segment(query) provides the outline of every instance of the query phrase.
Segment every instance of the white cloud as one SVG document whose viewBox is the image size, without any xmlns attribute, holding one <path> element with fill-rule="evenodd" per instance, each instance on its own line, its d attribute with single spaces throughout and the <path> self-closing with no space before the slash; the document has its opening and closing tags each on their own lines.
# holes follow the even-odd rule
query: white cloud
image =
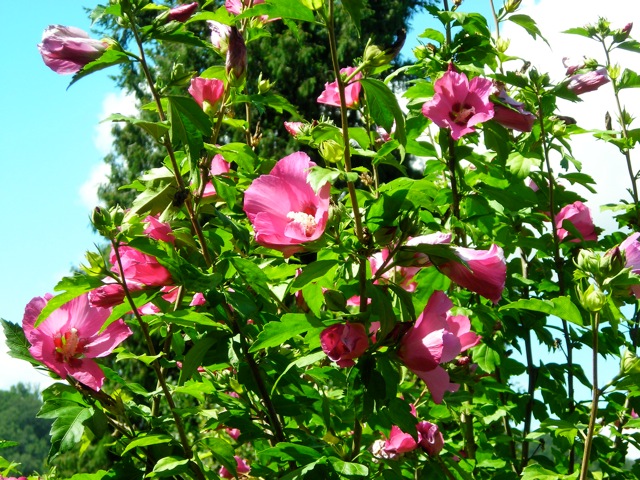
<svg viewBox="0 0 640 480">
<path fill-rule="evenodd" d="M 105 156 L 110 152 L 113 141 L 113 137 L 111 133 L 113 122 L 103 120 L 113 114 L 121 114 L 127 116 L 137 116 L 137 112 L 135 97 L 122 92 L 116 93 L 113 92 L 106 95 L 102 105 L 102 111 L 100 115 L 99 122 L 95 129 L 94 144 L 101 156 Z M 88 179 L 80 186 L 79 193 L 80 199 L 83 205 L 91 210 L 96 206 L 100 204 L 98 197 L 98 189 L 100 185 L 107 182 L 107 177 L 110 172 L 110 167 L 100 160 L 100 163 L 93 166 Z"/>
<path fill-rule="evenodd" d="M 627 0 L 611 0 L 604 2 L 597 0 L 525 0 L 519 12 L 531 16 L 536 22 L 551 48 L 540 40 L 534 40 L 520 27 L 510 22 L 505 23 L 501 35 L 512 40 L 507 54 L 516 55 L 528 61 L 541 72 L 549 72 L 553 81 L 561 81 L 564 77 L 563 57 L 581 59 L 586 56 L 604 63 L 604 50 L 599 43 L 584 37 L 561 33 L 567 29 L 596 23 L 599 17 L 607 18 L 614 29 L 621 28 L 631 21 L 640 28 L 640 9 L 632 8 Z M 573 154 L 583 165 L 583 172 L 590 174 L 597 182 L 597 195 L 584 191 L 579 192 L 588 200 L 596 224 L 609 230 L 617 227 L 609 211 L 600 212 L 600 206 L 609 203 L 618 203 L 620 199 L 632 200 L 626 190 L 631 185 L 627 172 L 625 159 L 616 148 L 594 138 L 590 133 L 573 137 Z M 614 96 L 610 85 L 605 85 L 597 91 L 583 94 L 581 103 L 559 102 L 561 114 L 575 118 L 579 126 L 589 129 L 605 129 L 605 113 L 609 112 L 615 123 L 616 111 Z M 637 66 L 640 58 L 637 54 L 616 49 L 612 55 L 612 61 L 633 69 Z M 640 90 L 628 89 L 621 92 L 621 100 L 633 112 L 635 106 L 640 105 Z M 636 148 L 633 154 L 635 170 L 639 167 L 640 150 Z M 513 69 L 520 68 L 522 62 L 512 64 Z M 637 31 L 632 31 L 632 36 L 637 37 Z"/>
<path fill-rule="evenodd" d="M 102 110 L 100 117 L 100 122 L 96 128 L 96 134 L 94 138 L 94 143 L 99 152 L 104 155 L 109 154 L 113 140 L 111 133 L 113 123 L 109 121 L 102 121 L 112 114 L 120 114 L 126 116 L 137 116 L 137 111 L 135 97 L 131 95 L 128 95 L 123 92 L 118 93 L 109 93 L 103 101 Z"/>
</svg>

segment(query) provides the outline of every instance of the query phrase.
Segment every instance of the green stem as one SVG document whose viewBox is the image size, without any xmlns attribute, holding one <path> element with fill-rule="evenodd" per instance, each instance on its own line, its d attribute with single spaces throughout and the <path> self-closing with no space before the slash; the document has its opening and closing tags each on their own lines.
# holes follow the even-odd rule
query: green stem
<svg viewBox="0 0 640 480">
<path fill-rule="evenodd" d="M 600 315 L 599 312 L 594 312 L 592 322 L 592 367 L 593 371 L 592 392 L 592 402 L 588 427 L 587 434 L 584 446 L 584 455 L 582 461 L 579 480 L 586 480 L 587 478 L 590 457 L 595 429 L 595 425 L 598 411 L 598 402 L 600 392 L 598 388 L 598 367 L 597 363 L 598 357 L 598 336 Z"/>
<path fill-rule="evenodd" d="M 554 263 L 558 277 L 559 295 L 564 296 L 566 292 L 564 273 L 564 262 L 560 254 L 559 239 L 556 224 L 555 189 L 555 181 L 550 162 L 549 147 L 547 142 L 541 98 L 537 94 L 538 108 L 538 118 L 541 130 L 540 134 L 547 173 L 547 177 L 549 189 L 549 207 L 554 253 Z M 567 321 L 562 319 L 562 330 L 566 346 L 567 368 L 567 382 L 569 406 L 569 415 L 571 416 L 575 410 L 575 397 L 573 363 L 573 347 L 570 329 Z M 571 447 L 569 457 L 569 474 L 573 474 L 575 463 L 575 441 Z"/>
<path fill-rule="evenodd" d="M 166 116 L 161 102 L 161 98 L 157 90 L 147 63 L 142 40 L 137 29 L 133 16 L 130 12 L 127 12 L 131 27 L 133 33 L 140 52 L 140 63 L 146 80 L 157 108 L 160 119 L 164 122 L 166 121 Z M 185 201 L 185 205 L 187 209 L 192 227 L 201 245 L 201 251 L 208 267 L 212 267 L 213 263 L 209 253 L 205 239 L 195 213 L 191 198 L 188 197 Z M 170 139 L 165 136 L 163 145 L 167 151 L 178 187 L 180 192 L 188 191 L 180 171 Z"/>
<path fill-rule="evenodd" d="M 182 419 L 178 413 L 176 407 L 174 400 L 166 382 L 162 368 L 158 359 L 155 359 L 151 365 L 155 372 L 164 395 L 166 399 L 173 417 L 183 449 L 185 458 L 192 460 L 194 455 L 188 440 Z M 121 284 L 128 302 L 144 336 L 148 351 L 152 357 L 156 357 L 156 350 L 151 337 L 148 326 L 143 320 L 138 310 L 132 297 L 124 276 L 124 270 L 117 243 L 112 240 L 112 245 L 119 270 L 121 274 Z M 196 462 L 190 461 L 190 466 L 198 480 L 205 480 L 205 476 Z"/>
<path fill-rule="evenodd" d="M 344 153 L 345 171 L 348 173 L 352 171 L 350 151 L 347 110 L 345 94 L 345 83 L 341 76 L 337 49 L 334 19 L 334 0 L 329 0 L 328 4 L 329 8 L 329 13 L 327 21 L 331 58 L 333 67 L 336 77 L 340 99 L 341 124 L 344 149 Z M 348 181 L 347 185 L 353 210 L 356 236 L 364 246 L 366 243 L 361 217 L 354 182 Z"/>
</svg>

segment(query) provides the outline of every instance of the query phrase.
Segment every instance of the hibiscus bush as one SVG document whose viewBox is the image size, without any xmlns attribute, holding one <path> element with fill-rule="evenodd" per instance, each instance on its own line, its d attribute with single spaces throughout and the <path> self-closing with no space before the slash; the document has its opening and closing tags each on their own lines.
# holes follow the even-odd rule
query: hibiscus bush
<svg viewBox="0 0 640 480">
<path fill-rule="evenodd" d="M 45 390 L 40 417 L 52 419 L 50 459 L 105 437 L 115 460 L 110 469 L 74 475 L 77 480 L 164 478 L 397 479 L 638 478 L 640 470 L 627 456 L 639 444 L 640 363 L 638 359 L 640 272 L 638 172 L 632 153 L 640 134 L 624 104 L 624 89 L 640 86 L 637 72 L 615 65 L 616 49 L 640 53 L 640 43 L 631 37 L 631 26 L 612 26 L 605 20 L 568 31 L 603 45 L 606 57 L 567 65 L 566 78 L 553 78 L 508 52 L 508 43 L 497 34 L 501 22 L 515 23 L 537 39 L 541 35 L 533 19 L 518 12 L 519 0 L 506 0 L 490 23 L 481 15 L 457 10 L 462 1 L 427 7 L 442 27 L 424 31 L 415 64 L 392 67 L 405 37 L 388 47 L 363 38 L 361 56 L 354 66 L 338 63 L 335 12 L 344 8 L 358 30 L 363 3 L 328 0 L 268 0 L 191 3 L 172 8 L 146 0 L 113 0 L 92 10 L 92 19 L 107 19 L 128 43 L 93 39 L 74 27 L 50 26 L 39 46 L 45 64 L 59 74 L 73 74 L 71 84 L 100 69 L 116 66 L 143 71 L 153 102 L 139 107 L 156 115 L 155 122 L 116 114 L 110 119 L 139 126 L 166 153 L 164 165 L 145 173 L 128 187 L 138 192 L 133 205 L 93 211 L 92 222 L 108 247 L 89 252 L 79 271 L 27 305 L 21 326 L 3 321 L 10 353 L 61 380 Z M 327 74 L 324 90 L 308 100 L 324 105 L 323 118 L 300 118 L 287 99 L 287 85 L 248 81 L 247 43 L 273 35 L 276 21 L 297 32 L 310 22 L 326 27 Z M 596 226 L 579 189 L 598 189 L 571 151 L 571 137 L 588 132 L 619 149 L 620 181 L 628 186 L 618 204 L 607 206 L 620 229 L 606 232 Z M 219 52 L 219 63 L 199 72 L 187 72 L 176 64 L 170 78 L 159 78 L 144 53 L 157 42 L 182 43 Z M 609 87 L 616 111 L 605 130 L 586 132 L 576 120 L 558 114 L 558 100 L 589 101 L 588 91 Z M 280 158 L 259 157 L 260 116 L 271 109 L 292 114 L 280 134 L 294 136 L 300 148 Z M 598 357 L 607 358 L 607 374 L 598 371 Z M 60 478 L 54 468 L 42 478 Z M 199 36 L 206 24 L 212 38 Z"/>
</svg>

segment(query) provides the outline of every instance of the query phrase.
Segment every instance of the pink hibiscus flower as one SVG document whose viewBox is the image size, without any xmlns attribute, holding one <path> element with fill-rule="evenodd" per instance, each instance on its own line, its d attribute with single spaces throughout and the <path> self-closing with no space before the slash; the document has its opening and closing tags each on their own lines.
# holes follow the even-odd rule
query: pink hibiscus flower
<svg viewBox="0 0 640 480">
<path fill-rule="evenodd" d="M 247 463 L 242 458 L 238 456 L 234 456 L 237 464 L 237 471 L 238 475 L 242 476 L 249 473 L 251 469 Z M 237 478 L 224 466 L 219 469 L 218 475 L 222 478 L 227 479 Z"/>
<path fill-rule="evenodd" d="M 362 78 L 362 73 L 357 73 L 347 86 L 345 84 L 345 100 L 347 108 L 355 108 L 357 107 L 362 86 L 358 80 Z M 340 97 L 337 79 L 336 81 L 325 84 L 325 89 L 318 98 L 316 102 L 320 103 L 340 107 Z M 355 67 L 347 67 L 340 70 L 340 73 L 345 76 L 349 76 L 356 70 Z"/>
<path fill-rule="evenodd" d="M 243 208 L 254 228 L 256 242 L 261 245 L 281 251 L 286 257 L 304 250 L 302 244 L 316 240 L 323 234 L 328 219 L 330 184 L 326 183 L 316 194 L 308 182 L 308 170 L 316 164 L 309 159 L 308 155 L 302 152 L 296 152 L 280 160 L 268 175 L 263 175 L 254 180 L 245 193 Z"/>
<path fill-rule="evenodd" d="M 61 74 L 72 74 L 77 72 L 89 63 L 99 58 L 108 46 L 107 42 L 93 39 L 84 31 L 78 28 L 59 25 L 50 25 L 43 32 L 42 43 L 38 44 L 38 48 L 46 65 L 55 72 Z"/>
<path fill-rule="evenodd" d="M 26 307 L 22 324 L 25 335 L 31 346 L 29 350 L 33 357 L 47 366 L 63 379 L 69 376 L 97 391 L 102 387 L 105 377 L 97 363 L 92 359 L 106 356 L 132 333 L 121 319 L 111 324 L 101 333 L 99 331 L 111 313 L 111 309 L 95 308 L 90 305 L 87 293 L 70 301 L 51 313 L 38 327 L 34 329 L 35 321 L 52 296 L 34 297 Z"/>
<path fill-rule="evenodd" d="M 110 261 L 113 265 L 111 271 L 119 275 L 126 283 L 130 291 L 136 291 L 148 288 L 167 286 L 173 283 L 172 277 L 167 269 L 160 264 L 155 257 L 143 253 L 131 247 L 125 245 L 118 247 L 124 272 L 121 273 L 113 247 L 110 256 Z M 89 299 L 93 307 L 109 307 L 123 303 L 125 296 L 124 288 L 110 277 L 106 277 L 104 281 L 105 285 L 89 292 Z"/>
<path fill-rule="evenodd" d="M 493 104 L 488 100 L 493 88 L 492 80 L 478 77 L 473 78 L 470 83 L 465 74 L 455 72 L 451 63 L 447 72 L 434 83 L 434 97 L 423 105 L 422 113 L 440 127 L 450 129 L 454 141 L 465 135 L 475 131 L 474 126 L 491 119 L 494 115 Z"/>
<path fill-rule="evenodd" d="M 570 232 L 562 227 L 564 220 L 569 221 L 577 230 L 582 236 L 585 241 L 593 241 L 597 240 L 597 235 L 590 211 L 586 205 L 579 201 L 577 201 L 572 204 L 566 206 L 561 209 L 555 217 L 558 239 L 562 241 L 570 236 Z M 570 242 L 576 243 L 582 241 L 578 238 L 571 238 Z"/>
<path fill-rule="evenodd" d="M 230 163 L 226 161 L 222 155 L 216 154 L 213 158 L 211 162 L 210 171 L 210 176 L 222 175 L 228 173 L 230 170 Z M 212 182 L 208 182 L 205 186 L 203 197 L 208 197 L 216 195 L 215 187 Z"/>
<path fill-rule="evenodd" d="M 335 324 L 323 330 L 320 335 L 322 349 L 332 361 L 336 362 L 341 367 L 349 367 L 355 365 L 354 359 L 359 357 L 365 352 L 369 345 L 369 340 L 364 325 L 357 323 L 346 322 L 345 324 Z"/>
<path fill-rule="evenodd" d="M 620 250 L 624 252 L 626 261 L 625 267 L 631 268 L 633 274 L 640 274 L 640 241 L 638 240 L 640 237 L 640 233 L 635 233 L 631 235 L 620 244 Z M 640 298 L 640 285 L 632 285 L 631 290 L 637 298 Z"/>
<path fill-rule="evenodd" d="M 456 392 L 460 385 L 450 382 L 449 373 L 439 365 L 452 360 L 462 352 L 480 343 L 481 337 L 470 331 L 470 322 L 467 316 L 451 316 L 448 312 L 453 306 L 451 300 L 441 291 L 435 291 L 430 298 L 426 307 L 413 326 L 401 339 L 398 355 L 405 365 L 425 382 L 435 403 L 442 403 L 445 391 Z"/>
<path fill-rule="evenodd" d="M 172 228 L 168 223 L 159 221 L 157 217 L 149 215 L 144 220 L 146 227 L 144 233 L 151 238 L 160 241 L 162 241 L 173 244 L 175 243 L 175 237 Z"/>
</svg>

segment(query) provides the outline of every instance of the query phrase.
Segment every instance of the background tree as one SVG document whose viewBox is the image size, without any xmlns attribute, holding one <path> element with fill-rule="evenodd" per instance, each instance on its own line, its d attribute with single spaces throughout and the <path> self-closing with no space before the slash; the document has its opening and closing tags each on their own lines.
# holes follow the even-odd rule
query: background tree
<svg viewBox="0 0 640 480">
<path fill-rule="evenodd" d="M 273 22 L 265 27 L 269 35 L 247 43 L 249 65 L 247 82 L 248 94 L 255 93 L 259 75 L 274 84 L 274 89 L 292 104 L 297 105 L 300 118 L 319 119 L 321 115 L 338 114 L 336 109 L 328 110 L 316 102 L 310 102 L 308 98 L 317 98 L 327 82 L 335 80 L 327 67 L 331 63 L 323 25 L 303 23 L 292 29 L 282 22 Z M 355 58 L 362 56 L 364 46 L 370 37 L 376 45 L 389 46 L 402 37 L 412 15 L 419 9 L 433 3 L 433 0 L 369 0 L 362 11 L 360 37 L 352 20 L 339 9 L 337 23 L 338 51 L 341 67 L 351 65 Z M 134 190 L 120 190 L 121 186 L 130 184 L 141 172 L 160 165 L 164 156 L 151 138 L 139 128 L 128 124 L 116 124 L 113 129 L 113 150 L 103 159 L 111 168 L 109 182 L 99 188 L 99 197 L 109 206 L 130 205 L 135 195 Z M 150 62 L 155 68 L 154 76 L 162 78 L 179 77 L 186 72 L 199 73 L 214 65 L 224 64 L 224 60 L 212 49 L 173 43 L 156 43 L 147 53 Z M 283 122 L 297 119 L 290 113 L 267 109 L 261 112 L 251 111 L 252 125 L 261 140 L 255 147 L 257 155 L 278 158 L 300 147 L 284 130 Z M 149 92 L 140 87 L 144 84 L 143 74 L 137 67 L 124 69 L 114 78 L 119 88 L 133 95 L 141 105 L 150 102 Z M 210 33 L 204 22 L 195 22 L 188 27 L 199 37 L 208 40 Z M 170 87 L 178 94 L 185 94 L 190 74 Z M 237 130 L 227 128 L 221 133 L 240 141 Z M 130 40 L 125 33 L 117 40 L 125 46 Z M 101 28 L 113 32 L 113 25 L 106 25 L 102 19 Z M 208 5 L 205 9 L 211 11 L 221 7 Z M 155 114 L 147 112 L 150 118 Z"/>
</svg>

